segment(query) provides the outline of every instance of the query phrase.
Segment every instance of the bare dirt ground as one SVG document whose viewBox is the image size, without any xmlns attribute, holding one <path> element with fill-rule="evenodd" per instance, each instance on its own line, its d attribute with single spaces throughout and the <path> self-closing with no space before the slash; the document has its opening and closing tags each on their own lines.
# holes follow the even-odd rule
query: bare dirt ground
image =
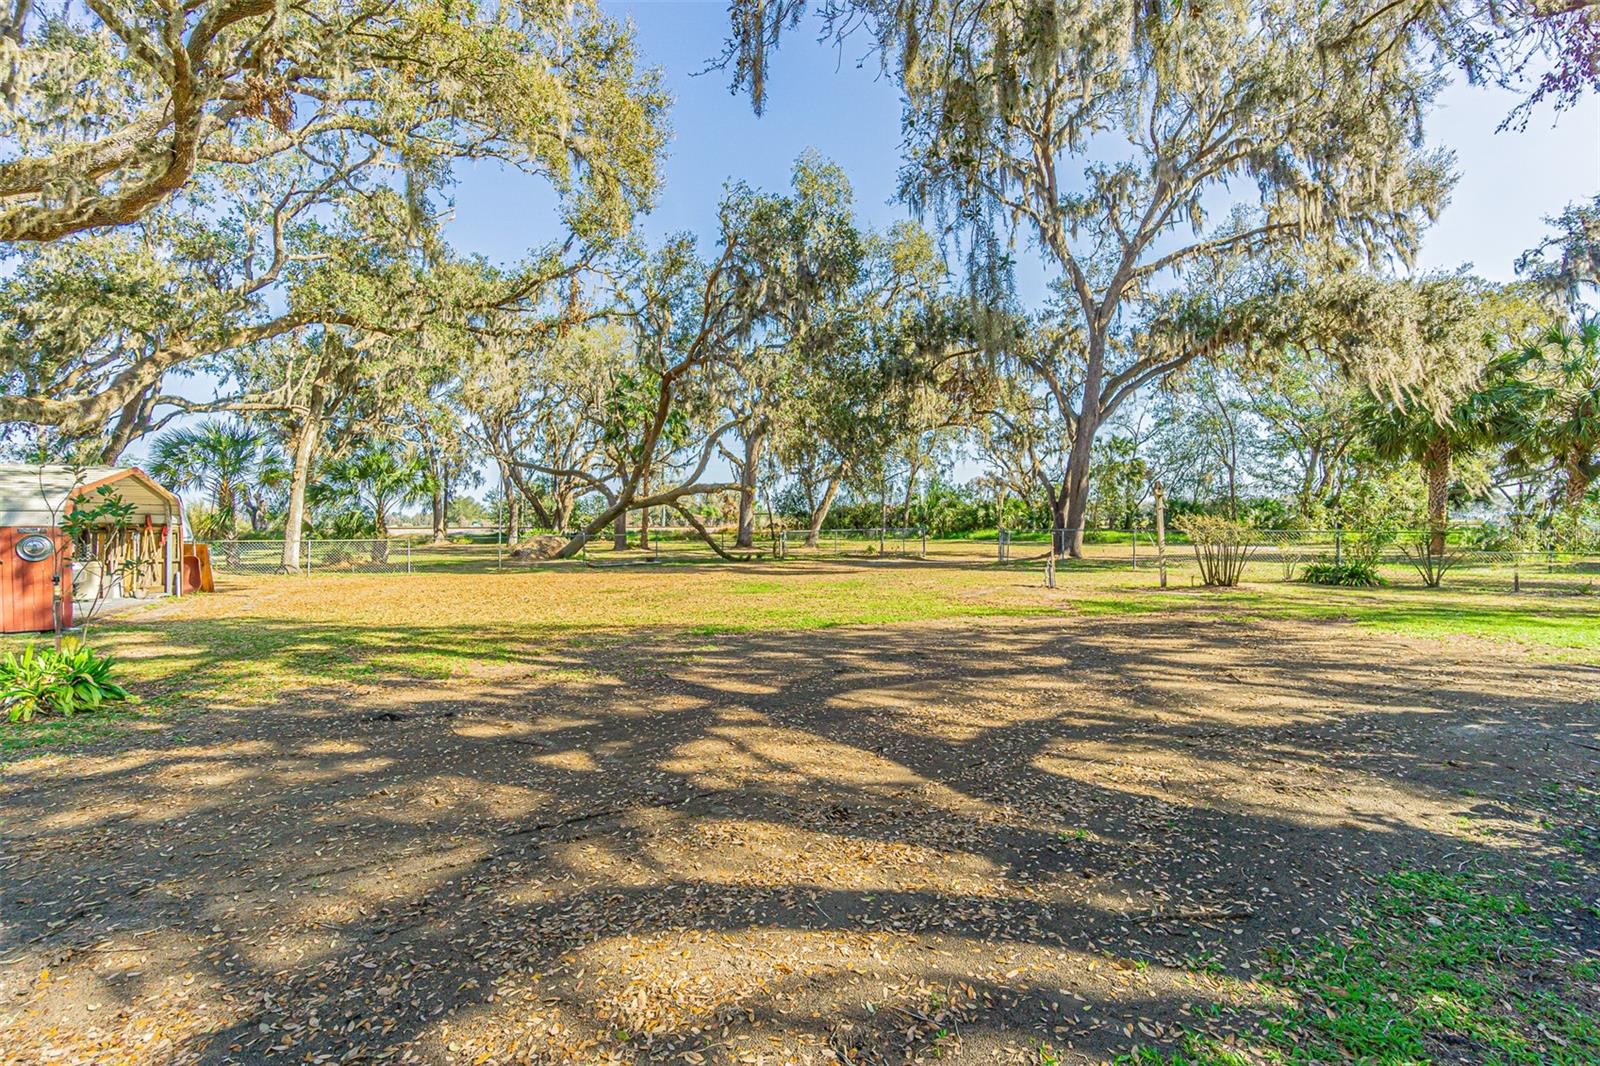
<svg viewBox="0 0 1600 1066">
<path fill-rule="evenodd" d="M 565 674 L 516 664 L 475 679 L 347 684 L 295 692 L 262 709 L 215 709 L 175 730 L 122 736 L 79 753 L 22 760 L 6 771 L 0 879 L 0 1061 L 572 1063 L 1004 1062 L 1101 1061 L 1139 1045 L 1167 1046 L 1214 1003 L 1221 1031 L 1246 1025 L 1262 953 L 1335 927 L 1375 874 L 1403 865 L 1454 870 L 1534 864 L 1554 846 L 1536 792 L 1597 783 L 1600 672 L 1484 644 L 1389 637 L 1330 623 L 1145 616 L 968 619 L 771 634 L 622 636 L 590 641 Z M 1600 947 L 1600 920 L 1564 932 L 1580 950 Z"/>
</svg>

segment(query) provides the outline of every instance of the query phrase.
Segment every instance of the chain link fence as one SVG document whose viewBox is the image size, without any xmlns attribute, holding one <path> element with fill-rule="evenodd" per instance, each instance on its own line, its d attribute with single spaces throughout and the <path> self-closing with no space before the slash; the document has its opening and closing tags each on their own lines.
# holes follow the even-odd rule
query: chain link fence
<svg viewBox="0 0 1600 1066">
<path fill-rule="evenodd" d="M 810 557 L 825 558 L 867 557 L 924 558 L 928 553 L 928 538 L 926 529 L 915 527 L 897 528 L 883 527 L 852 529 L 826 529 L 819 532 L 813 542 L 807 530 L 786 530 L 780 532 L 777 543 L 778 558 Z"/>
<path fill-rule="evenodd" d="M 710 544 L 699 531 L 681 526 L 656 526 L 645 533 L 635 528 L 629 529 L 621 542 L 609 530 L 596 535 L 585 542 L 580 554 L 583 561 L 593 566 L 609 566 L 642 563 L 699 562 L 717 561 L 729 557 L 773 556 L 778 550 L 778 537 L 766 531 L 756 532 L 749 546 L 739 546 L 736 532 L 723 529 L 709 531 Z"/>
<path fill-rule="evenodd" d="M 1188 584 L 1199 580 L 1193 549 L 1181 531 L 1168 531 L 1163 552 L 1151 530 L 1084 530 L 1081 556 L 1070 557 L 1071 529 L 1020 529 L 933 538 L 922 528 L 823 529 L 812 545 L 805 529 L 761 531 L 750 548 L 739 548 L 733 531 L 712 531 L 712 539 L 728 556 L 786 559 L 920 559 L 962 565 L 1038 565 L 1057 559 L 1063 581 L 1077 568 L 1154 570 L 1164 563 L 1170 583 Z M 229 576 L 486 572 L 503 567 L 507 548 L 492 543 L 435 545 L 409 537 L 338 540 L 308 539 L 301 543 L 297 564 L 285 567 L 283 540 L 220 541 L 209 544 L 213 572 Z M 1364 562 L 1387 584 L 1424 584 L 1417 557 L 1426 552 L 1426 530 L 1265 530 L 1251 530 L 1244 581 L 1301 581 L 1310 564 Z M 1473 531 L 1458 529 L 1448 532 L 1444 550 L 1427 562 L 1444 571 L 1444 585 L 1511 591 L 1600 592 L 1600 548 L 1581 551 L 1485 547 L 1472 543 Z M 592 539 L 584 548 L 583 560 L 594 566 L 681 562 L 718 562 L 723 558 L 696 531 L 679 527 L 653 528 L 642 544 L 639 530 L 630 530 L 623 548 L 608 535 Z"/>
<path fill-rule="evenodd" d="M 1257 582 L 1301 580 L 1308 564 L 1361 562 L 1370 565 L 1378 577 L 1391 584 L 1424 584 L 1418 563 L 1444 569 L 1444 583 L 1515 591 L 1541 589 L 1580 592 L 1600 591 L 1600 548 L 1581 549 L 1484 547 L 1472 542 L 1474 531 L 1460 528 L 1447 531 L 1442 552 L 1433 550 L 1428 530 L 1251 530 L 1244 579 Z M 1050 559 L 1061 560 L 1063 576 L 1075 568 L 1113 568 L 1154 569 L 1162 560 L 1175 579 L 1183 584 L 1199 577 L 1192 545 L 1180 531 L 1168 531 L 1163 552 L 1151 530 L 1084 530 L 1080 557 L 1068 558 L 1072 529 L 1001 530 L 981 535 L 929 540 L 927 558 L 954 562 L 1038 565 Z"/>
<path fill-rule="evenodd" d="M 240 576 L 255 575 L 341 573 L 382 574 L 410 573 L 413 568 L 413 541 L 408 538 L 373 538 L 342 540 L 307 539 L 301 542 L 297 560 L 285 565 L 284 540 L 213 541 L 208 545 L 213 573 Z"/>
</svg>

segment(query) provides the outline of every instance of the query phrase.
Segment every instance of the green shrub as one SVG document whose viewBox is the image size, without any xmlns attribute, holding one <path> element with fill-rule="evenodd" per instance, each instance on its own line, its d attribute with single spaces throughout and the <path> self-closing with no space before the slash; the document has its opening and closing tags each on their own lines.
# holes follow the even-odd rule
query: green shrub
<svg viewBox="0 0 1600 1066">
<path fill-rule="evenodd" d="M 114 661 L 111 656 L 98 654 L 80 642 L 68 640 L 60 650 L 29 643 L 21 652 L 7 652 L 0 660 L 0 702 L 10 722 L 29 722 L 39 713 L 53 713 L 67 718 L 77 713 L 98 711 L 105 703 L 129 699 L 127 691 L 110 680 Z"/>
<path fill-rule="evenodd" d="M 1401 553 L 1429 588 L 1437 588 L 1441 586 L 1445 574 L 1465 559 L 1465 554 L 1449 546 L 1447 541 L 1442 547 L 1434 543 L 1432 536 L 1428 531 L 1416 531 L 1403 536 L 1398 543 Z"/>
<path fill-rule="evenodd" d="M 1256 531 L 1248 524 L 1220 516 L 1196 514 L 1185 514 L 1178 519 L 1177 526 L 1191 541 L 1203 582 L 1209 586 L 1232 587 L 1239 583 L 1246 563 L 1255 549 Z"/>
<path fill-rule="evenodd" d="M 1301 574 L 1301 580 L 1308 583 L 1332 586 L 1363 587 L 1376 587 L 1387 584 L 1386 580 L 1378 573 L 1374 564 L 1368 561 L 1356 561 L 1337 563 L 1325 560 L 1305 564 Z"/>
</svg>

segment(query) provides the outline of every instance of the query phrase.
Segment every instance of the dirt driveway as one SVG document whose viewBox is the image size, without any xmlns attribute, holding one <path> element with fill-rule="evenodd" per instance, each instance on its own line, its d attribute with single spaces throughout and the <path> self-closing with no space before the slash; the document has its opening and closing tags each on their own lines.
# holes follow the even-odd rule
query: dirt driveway
<svg viewBox="0 0 1600 1066">
<path fill-rule="evenodd" d="M 1264 954 L 1335 927 L 1378 873 L 1398 867 L 1534 869 L 1555 847 L 1539 789 L 1597 785 L 1600 672 L 1471 643 L 1397 639 L 1330 624 L 1145 615 L 1135 617 L 978 619 L 779 634 L 590 641 L 582 668 L 518 670 L 462 681 L 330 686 L 250 711 L 217 709 L 173 731 L 125 736 L 78 754 L 21 760 L 6 771 L 0 877 L 0 1062 L 849 1062 L 1078 1062 L 1171 1042 L 1201 1016 L 1223 1032 L 1251 1022 L 1250 990 Z M 1563 931 L 1574 951 L 1595 949 L 1599 920 Z M 1586 858 L 1562 875 L 1593 898 L 1596 870 Z"/>
</svg>

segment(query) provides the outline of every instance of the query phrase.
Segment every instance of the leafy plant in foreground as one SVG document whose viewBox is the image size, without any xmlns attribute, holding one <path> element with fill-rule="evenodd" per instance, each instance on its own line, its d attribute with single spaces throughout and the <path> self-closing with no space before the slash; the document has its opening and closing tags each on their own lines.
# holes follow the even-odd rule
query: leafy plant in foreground
<svg viewBox="0 0 1600 1066">
<path fill-rule="evenodd" d="M 59 650 L 30 643 L 20 652 L 10 651 L 0 658 L 0 704 L 11 722 L 28 722 L 41 713 L 52 713 L 65 717 L 99 710 L 105 703 L 128 700 L 126 689 L 110 680 L 115 660 L 77 641 L 66 641 Z"/>
</svg>

